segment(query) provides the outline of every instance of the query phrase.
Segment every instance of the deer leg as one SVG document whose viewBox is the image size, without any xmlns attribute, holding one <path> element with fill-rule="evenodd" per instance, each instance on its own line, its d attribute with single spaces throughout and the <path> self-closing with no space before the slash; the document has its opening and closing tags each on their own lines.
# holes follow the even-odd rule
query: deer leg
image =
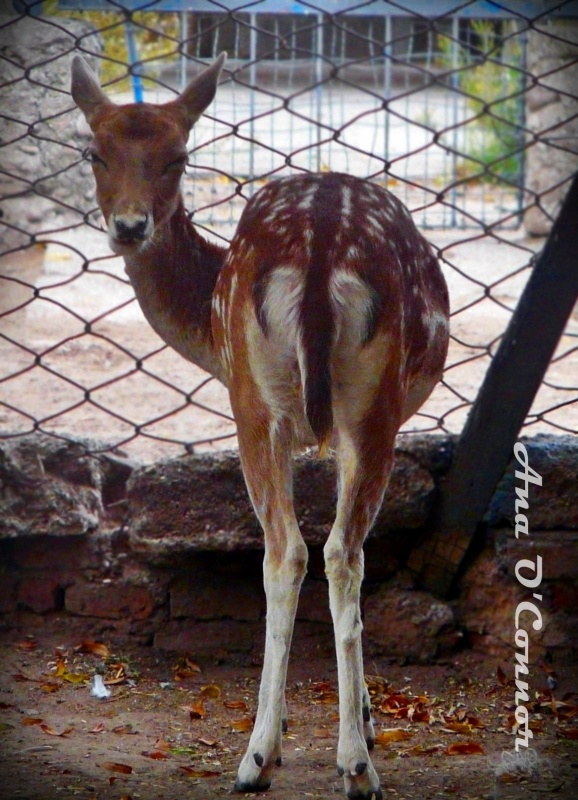
<svg viewBox="0 0 578 800">
<path fill-rule="evenodd" d="M 281 763 L 281 738 L 287 723 L 286 716 L 285 689 L 288 659 L 300 587 L 306 570 L 307 550 L 299 530 L 293 507 L 292 486 L 291 449 L 285 446 L 282 435 L 274 435 L 265 445 L 262 438 L 252 437 L 246 422 L 239 422 L 239 446 L 246 480 L 251 498 L 265 535 L 264 582 L 267 606 L 265 653 L 256 720 L 247 751 L 241 762 L 234 788 L 241 792 L 264 791 L 270 786 L 273 768 Z"/>
<path fill-rule="evenodd" d="M 344 454 L 343 449 L 340 457 L 339 451 L 340 481 L 336 520 L 324 549 L 326 569 L 329 585 L 330 606 L 334 625 L 338 670 L 340 723 L 337 759 L 338 772 L 343 776 L 348 799 L 379 800 L 382 796 L 378 777 L 369 756 L 369 749 L 374 745 L 374 735 L 370 712 L 370 702 L 364 679 L 361 636 L 360 589 L 364 571 L 363 542 L 379 508 L 391 466 L 391 457 L 384 460 L 376 476 L 375 464 L 362 464 L 359 454 Z"/>
</svg>

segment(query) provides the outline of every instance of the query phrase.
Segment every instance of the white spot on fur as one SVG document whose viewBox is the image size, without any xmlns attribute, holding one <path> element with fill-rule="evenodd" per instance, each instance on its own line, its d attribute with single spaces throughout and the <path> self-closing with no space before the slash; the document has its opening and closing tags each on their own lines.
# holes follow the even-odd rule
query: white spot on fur
<svg viewBox="0 0 578 800">
<path fill-rule="evenodd" d="M 342 190 L 342 214 L 343 220 L 345 224 L 349 224 L 351 220 L 352 210 L 352 194 L 351 189 L 348 185 L 343 185 Z"/>
<path fill-rule="evenodd" d="M 362 280 L 354 273 L 345 269 L 338 269 L 332 274 L 329 285 L 331 302 L 334 310 L 335 318 L 336 340 L 343 339 L 349 345 L 357 348 L 366 336 L 368 324 L 372 311 L 372 298 L 373 292 L 369 285 Z"/>
<path fill-rule="evenodd" d="M 271 335 L 276 336 L 284 340 L 293 348 L 297 346 L 298 339 L 299 315 L 303 296 L 305 277 L 302 271 L 295 268 L 288 267 L 279 267 L 272 272 L 268 282 L 263 303 L 263 312 Z"/>
</svg>

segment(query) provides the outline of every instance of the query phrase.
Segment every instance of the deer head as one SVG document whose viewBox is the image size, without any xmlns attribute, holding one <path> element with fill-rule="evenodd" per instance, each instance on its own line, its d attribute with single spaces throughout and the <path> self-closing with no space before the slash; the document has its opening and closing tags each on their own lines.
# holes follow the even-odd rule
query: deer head
<svg viewBox="0 0 578 800">
<path fill-rule="evenodd" d="M 187 161 L 187 141 L 190 130 L 214 98 L 226 54 L 222 52 L 211 66 L 195 77 L 175 100 L 161 105 L 153 105 L 148 103 L 117 105 L 105 95 L 95 74 L 78 54 L 72 59 L 72 97 L 84 115 L 93 133 L 93 139 L 84 156 L 91 162 L 97 186 L 97 200 L 106 220 L 110 247 L 116 254 L 129 255 L 145 247 L 159 228 L 173 215 L 180 200 L 180 183 Z"/>
</svg>

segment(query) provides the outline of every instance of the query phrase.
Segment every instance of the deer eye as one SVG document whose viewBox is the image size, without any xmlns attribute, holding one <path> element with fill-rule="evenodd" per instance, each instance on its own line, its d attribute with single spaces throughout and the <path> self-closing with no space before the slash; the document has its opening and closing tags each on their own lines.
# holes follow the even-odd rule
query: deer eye
<svg viewBox="0 0 578 800">
<path fill-rule="evenodd" d="M 163 171 L 163 175 L 171 172 L 180 171 L 180 172 L 184 171 L 187 161 L 187 156 L 181 156 L 167 164 Z"/>
<path fill-rule="evenodd" d="M 98 156 L 94 151 L 87 147 L 82 154 L 83 158 L 92 164 L 100 164 L 106 167 L 106 164 L 103 159 Z"/>
</svg>

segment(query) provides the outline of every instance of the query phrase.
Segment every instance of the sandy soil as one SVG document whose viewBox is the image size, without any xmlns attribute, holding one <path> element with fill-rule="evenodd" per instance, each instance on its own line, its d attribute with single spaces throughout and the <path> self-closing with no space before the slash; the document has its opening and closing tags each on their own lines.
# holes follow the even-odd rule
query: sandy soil
<svg viewBox="0 0 578 800">
<path fill-rule="evenodd" d="M 247 744 L 256 704 L 260 665 L 241 662 L 198 663 L 194 654 L 166 654 L 102 637 L 106 652 L 77 652 L 78 646 L 94 651 L 89 626 L 45 620 L 40 626 L 5 632 L 0 639 L 2 674 L 0 680 L 0 783 L 3 797 L 50 800 L 66 797 L 165 800 L 230 796 L 236 768 Z M 556 670 L 558 681 L 554 702 L 545 687 L 547 676 L 543 665 L 531 665 L 530 717 L 535 736 L 525 768 L 512 760 L 515 747 L 510 723 L 514 709 L 513 660 L 499 662 L 469 652 L 446 661 L 425 666 L 402 665 L 377 658 L 366 665 L 378 737 L 373 757 L 387 799 L 420 800 L 450 798 L 477 800 L 556 797 L 573 800 L 578 786 L 576 663 L 560 662 L 546 668 Z M 336 674 L 333 660 L 302 638 L 298 629 L 288 684 L 290 727 L 284 738 L 284 764 L 277 770 L 269 796 L 281 800 L 343 796 L 341 780 L 335 773 L 337 734 Z M 100 700 L 90 696 L 88 681 L 96 672 L 113 681 L 110 698 Z"/>
</svg>

